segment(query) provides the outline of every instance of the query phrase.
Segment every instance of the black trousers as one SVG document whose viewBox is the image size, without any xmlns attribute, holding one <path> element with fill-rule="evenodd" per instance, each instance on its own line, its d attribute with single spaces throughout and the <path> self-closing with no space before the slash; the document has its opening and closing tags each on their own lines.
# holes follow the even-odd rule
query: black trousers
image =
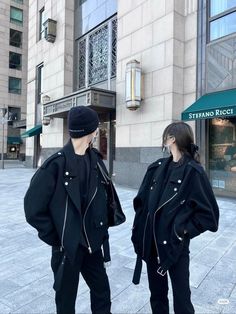
<svg viewBox="0 0 236 314">
<path fill-rule="evenodd" d="M 194 308 L 191 302 L 191 294 L 189 282 L 189 245 L 184 245 L 183 251 L 178 261 L 168 271 L 172 286 L 173 294 L 174 310 L 175 314 L 194 314 Z M 157 270 L 159 266 L 157 262 L 156 254 L 152 254 L 152 255 L 147 263 L 147 268 L 149 284 L 149 288 L 151 293 L 150 301 L 153 314 L 169 314 L 168 286 L 168 280 L 167 273 L 164 277 L 157 273 Z M 160 258 L 162 260 L 164 260 L 166 256 L 163 243 L 158 246 Z"/>
<path fill-rule="evenodd" d="M 77 256 L 77 262 L 73 266 L 68 259 L 65 259 L 64 268 L 59 291 L 56 292 L 55 300 L 56 302 L 57 314 L 75 314 L 75 306 L 79 281 L 79 275 L 81 273 L 90 290 L 91 310 L 93 314 L 110 314 L 111 305 L 110 296 L 110 290 L 108 278 L 104 266 L 102 250 L 99 250 L 90 255 L 87 249 L 81 246 L 80 245 Z M 52 248 L 52 253 L 51 266 L 55 277 L 64 254 L 56 248 Z"/>
</svg>

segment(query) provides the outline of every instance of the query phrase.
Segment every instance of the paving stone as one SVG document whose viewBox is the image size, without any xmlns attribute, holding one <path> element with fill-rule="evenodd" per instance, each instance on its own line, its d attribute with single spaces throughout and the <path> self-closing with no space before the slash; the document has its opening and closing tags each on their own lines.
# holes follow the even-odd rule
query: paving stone
<svg viewBox="0 0 236 314">
<path fill-rule="evenodd" d="M 0 302 L 0 313 L 3 314 L 10 314 L 11 313 L 11 309 L 7 306 L 4 304 Z"/>
<path fill-rule="evenodd" d="M 46 295 L 43 295 L 38 298 L 35 299 L 31 302 L 15 311 L 11 312 L 14 313 L 23 314 L 27 313 L 34 314 L 54 314 L 56 311 L 54 299 Z"/>
<path fill-rule="evenodd" d="M 198 288 L 199 286 L 206 277 L 209 272 L 210 272 L 211 268 L 211 267 L 198 262 L 192 262 L 191 260 L 190 267 L 190 285 L 193 287 Z"/>
<path fill-rule="evenodd" d="M 26 223 L 23 208 L 23 198 L 34 170 L 21 168 L 23 169 L 12 169 L 0 170 L 0 212 L 1 216 L 0 225 L 0 314 L 15 313 L 30 314 L 55 313 L 53 282 L 53 276 L 50 266 L 51 248 L 38 239 L 37 231 Z M 236 201 L 224 198 L 218 198 L 221 214 L 219 231 L 215 233 L 207 232 L 192 240 L 190 245 L 191 259 L 190 271 L 192 298 L 197 314 L 216 314 L 221 313 L 236 314 L 236 272 L 235 268 L 236 260 L 236 230 L 235 226 L 236 214 Z M 130 239 L 134 213 L 131 202 L 138 191 L 117 186 L 118 193 L 127 218 L 127 222 L 117 227 L 109 228 L 112 260 L 111 266 L 106 270 L 110 281 L 112 300 L 112 314 L 134 313 L 147 314 L 151 313 L 149 301 L 150 295 L 148 287 L 146 268 L 144 263 L 140 285 L 136 286 L 131 283 L 136 258 Z M 90 296 L 89 289 L 81 275 L 75 313 L 91 313 L 90 306 Z M 169 293 L 170 313 L 173 313 L 173 304 L 172 290 L 170 285 Z M 223 305 L 218 303 L 219 299 L 229 299 L 229 304 Z M 9 195 L 14 191 L 14 199 L 9 201 Z"/>
<path fill-rule="evenodd" d="M 214 248 L 210 247 L 207 247 L 205 248 L 191 260 L 191 262 L 198 263 L 200 263 L 206 266 L 210 266 L 212 267 L 217 264 L 217 262 L 221 259 L 222 255 L 222 252 Z"/>
</svg>

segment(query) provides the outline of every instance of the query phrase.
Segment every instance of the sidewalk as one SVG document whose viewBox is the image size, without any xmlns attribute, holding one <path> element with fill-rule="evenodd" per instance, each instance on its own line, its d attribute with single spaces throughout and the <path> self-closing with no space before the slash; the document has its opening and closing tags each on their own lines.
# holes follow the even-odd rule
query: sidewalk
<svg viewBox="0 0 236 314">
<path fill-rule="evenodd" d="M 53 280 L 50 268 L 50 248 L 38 239 L 35 231 L 25 222 L 23 210 L 23 197 L 28 186 L 30 179 L 34 172 L 32 169 L 6 167 L 5 171 L 0 169 L 0 306 L 0 314 L 15 313 L 28 314 L 55 313 L 54 298 L 54 292 L 52 288 Z M 221 313 L 236 314 L 236 200 L 217 198 L 221 214 L 219 231 L 215 233 L 207 232 L 191 241 L 191 281 L 192 299 L 197 314 L 216 314 Z M 137 191 L 123 187 L 117 187 L 127 219 L 126 224 L 110 229 L 110 239 L 112 258 L 112 264 L 107 270 L 110 281 L 112 294 L 112 314 L 138 313 L 142 314 L 151 313 L 149 302 L 149 294 L 146 271 L 144 266 L 140 285 L 135 286 L 131 283 L 135 261 L 135 257 L 130 239 L 133 217 L 132 200 Z M 89 305 L 89 290 L 81 278 L 77 302 L 77 313 L 91 313 Z M 172 298 L 170 293 L 170 303 L 172 303 Z"/>
</svg>

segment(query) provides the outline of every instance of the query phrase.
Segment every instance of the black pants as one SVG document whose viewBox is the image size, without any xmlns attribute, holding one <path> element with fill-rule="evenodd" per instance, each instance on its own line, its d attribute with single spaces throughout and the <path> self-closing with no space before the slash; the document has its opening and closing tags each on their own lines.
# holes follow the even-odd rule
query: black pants
<svg viewBox="0 0 236 314">
<path fill-rule="evenodd" d="M 75 305 L 79 281 L 79 274 L 81 273 L 90 290 L 91 308 L 93 314 L 110 314 L 111 305 L 110 296 L 110 289 L 107 275 L 104 266 L 102 250 L 99 250 L 90 255 L 85 247 L 79 246 L 77 262 L 73 266 L 68 259 L 65 259 L 63 274 L 59 291 L 56 292 L 55 300 L 56 302 L 57 314 L 75 314 Z M 52 255 L 51 266 L 55 276 L 64 254 L 57 249 L 53 247 Z"/>
<path fill-rule="evenodd" d="M 191 294 L 189 282 L 189 245 L 183 247 L 183 251 L 177 263 L 172 266 L 168 271 L 172 286 L 173 293 L 174 309 L 175 314 L 194 314 L 194 310 L 193 306 L 191 302 Z M 149 284 L 149 288 L 151 293 L 150 301 L 153 314 L 169 314 L 168 286 L 168 280 L 167 273 L 164 277 L 157 273 L 158 265 L 156 255 L 152 253 L 152 256 L 147 263 L 147 268 Z M 159 244 L 158 247 L 159 253 L 161 260 L 165 260 L 165 256 L 164 245 Z"/>
</svg>

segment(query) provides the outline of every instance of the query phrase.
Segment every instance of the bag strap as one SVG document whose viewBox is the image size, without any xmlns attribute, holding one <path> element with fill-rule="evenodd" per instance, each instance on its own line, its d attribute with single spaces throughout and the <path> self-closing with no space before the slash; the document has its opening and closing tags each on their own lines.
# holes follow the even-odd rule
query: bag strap
<svg viewBox="0 0 236 314">
<path fill-rule="evenodd" d="M 135 268 L 134 271 L 133 278 L 132 280 L 133 284 L 138 285 L 140 282 L 141 275 L 142 269 L 142 258 L 138 255 L 137 255 Z"/>
</svg>

